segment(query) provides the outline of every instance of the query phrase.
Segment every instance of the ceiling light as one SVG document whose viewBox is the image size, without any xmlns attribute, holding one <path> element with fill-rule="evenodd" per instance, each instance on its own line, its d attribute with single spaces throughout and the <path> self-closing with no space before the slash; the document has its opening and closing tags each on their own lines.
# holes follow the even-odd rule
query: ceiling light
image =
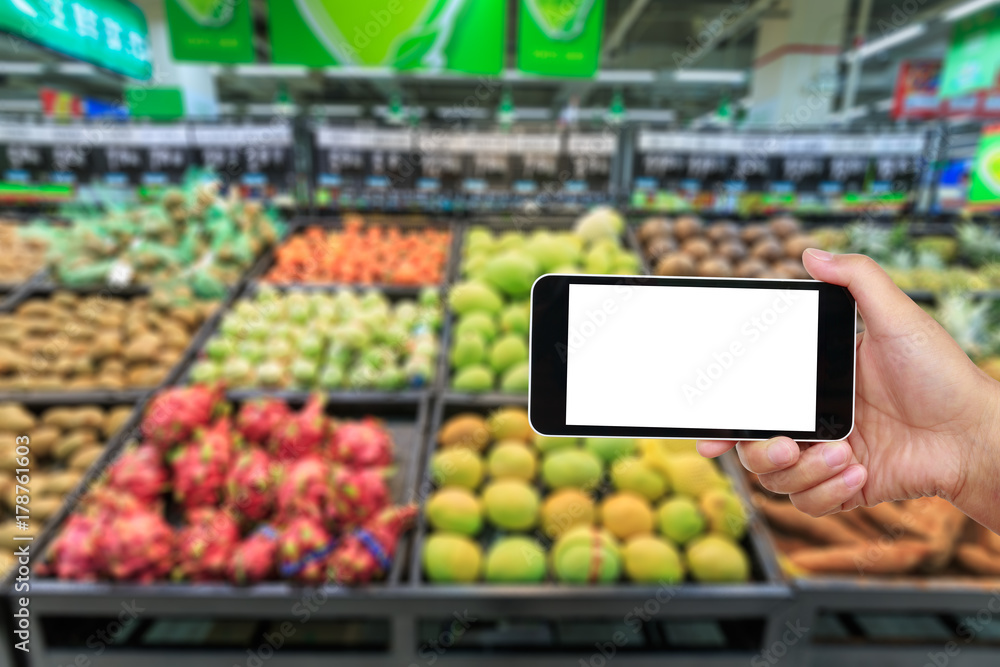
<svg viewBox="0 0 1000 667">
<path fill-rule="evenodd" d="M 60 74 L 73 75 L 78 75 L 82 76 L 91 75 L 96 73 L 96 69 L 92 64 L 73 62 L 71 63 L 61 63 L 57 65 L 56 69 Z"/>
<path fill-rule="evenodd" d="M 945 21 L 951 22 L 998 3 L 1000 0 L 971 0 L 971 1 L 952 7 L 943 12 L 943 17 Z"/>
<path fill-rule="evenodd" d="M 596 81 L 606 83 L 633 83 L 637 84 L 654 83 L 656 79 L 656 74 L 650 70 L 600 70 L 597 72 Z"/>
<path fill-rule="evenodd" d="M 308 68 L 302 66 L 280 65 L 242 65 L 236 67 L 236 75 L 264 77 L 289 78 L 298 78 L 305 77 L 308 73 Z"/>
<path fill-rule="evenodd" d="M 5 74 L 22 74 L 26 75 L 35 74 L 41 74 L 44 66 L 40 63 L 22 62 L 0 62 L 0 73 Z"/>
<path fill-rule="evenodd" d="M 874 54 L 888 49 L 915 38 L 924 34 L 927 30 L 926 25 L 921 23 L 904 28 L 868 43 L 863 44 L 862 46 L 848 56 L 849 61 L 855 58 L 864 59 Z"/>
<path fill-rule="evenodd" d="M 741 70 L 726 70 L 696 69 L 694 70 L 679 70 L 674 73 L 674 78 L 676 82 L 699 83 L 726 83 L 737 84 L 744 83 L 746 79 L 746 73 Z"/>
</svg>

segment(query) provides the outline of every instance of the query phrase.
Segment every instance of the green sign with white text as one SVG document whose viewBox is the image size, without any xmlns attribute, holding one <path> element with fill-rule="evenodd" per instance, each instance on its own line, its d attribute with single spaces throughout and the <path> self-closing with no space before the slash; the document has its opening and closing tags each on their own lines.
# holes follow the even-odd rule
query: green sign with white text
<svg viewBox="0 0 1000 667">
<path fill-rule="evenodd" d="M 986 128 L 980 140 L 976 158 L 972 171 L 968 202 L 971 206 L 986 205 L 994 207 L 1000 207 L 1000 126 Z"/>
<path fill-rule="evenodd" d="M 518 27 L 517 66 L 521 72 L 549 76 L 574 77 L 593 77 L 598 70 L 605 0 L 520 0 Z"/>
<path fill-rule="evenodd" d="M 279 64 L 294 64 L 312 67 L 343 66 L 368 67 L 387 67 L 399 70 L 444 71 L 472 74 L 499 74 L 503 68 L 506 9 L 505 0 L 268 0 L 272 62 Z"/>
<path fill-rule="evenodd" d="M 148 44 L 147 23 L 144 15 L 136 6 L 123 0 L 0 0 L 0 30 L 11 34 L 11 48 L 17 52 L 17 38 L 36 43 L 69 56 L 139 80 L 146 80 L 151 77 L 152 67 Z"/>
<path fill-rule="evenodd" d="M 950 98 L 994 87 L 997 82 L 997 76 L 1000 71 L 1000 10 L 995 9 L 982 12 L 956 22 L 952 32 L 951 42 L 945 58 L 941 79 L 940 96 L 944 98 Z"/>
<path fill-rule="evenodd" d="M 182 61 L 229 63 L 254 63 L 253 31 L 250 2 L 246 0 L 166 0 L 166 14 L 169 26 L 173 58 Z"/>
</svg>

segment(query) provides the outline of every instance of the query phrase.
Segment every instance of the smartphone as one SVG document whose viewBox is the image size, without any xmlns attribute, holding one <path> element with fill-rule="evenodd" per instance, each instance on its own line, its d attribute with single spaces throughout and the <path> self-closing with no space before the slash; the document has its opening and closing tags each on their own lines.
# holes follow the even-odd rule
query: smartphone
<svg viewBox="0 0 1000 667">
<path fill-rule="evenodd" d="M 535 432 L 551 436 L 761 440 L 783 434 L 799 441 L 831 441 L 845 438 L 853 430 L 856 339 L 856 304 L 847 289 L 818 281 L 547 274 L 537 279 L 531 291 L 529 421 Z"/>
</svg>

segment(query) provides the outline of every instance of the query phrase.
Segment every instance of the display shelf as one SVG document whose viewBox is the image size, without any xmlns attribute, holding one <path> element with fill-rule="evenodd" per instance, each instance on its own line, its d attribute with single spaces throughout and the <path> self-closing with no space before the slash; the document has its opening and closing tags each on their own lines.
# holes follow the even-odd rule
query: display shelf
<svg viewBox="0 0 1000 667">
<path fill-rule="evenodd" d="M 80 601 L 106 598 L 123 600 L 141 597 L 149 602 L 153 614 L 173 614 L 180 608 L 193 615 L 207 613 L 204 599 L 244 600 L 235 615 L 259 614 L 262 619 L 269 617 L 256 602 L 264 600 L 279 600 L 286 610 L 310 588 L 286 582 L 272 581 L 245 587 L 221 583 L 214 584 L 163 582 L 146 585 L 111 582 L 76 582 L 36 576 L 31 583 L 32 605 L 37 600 L 47 600 L 42 605 L 58 616 L 71 609 L 82 618 L 97 615 L 100 608 Z M 388 485 L 394 503 L 407 503 L 415 500 L 419 463 L 423 461 L 426 426 L 429 415 L 429 400 L 411 404 L 351 405 L 326 403 L 326 413 L 336 418 L 358 418 L 371 415 L 383 420 L 396 445 L 395 462 L 396 473 Z M 106 449 L 105 453 L 90 469 L 77 491 L 70 495 L 59 514 L 48 525 L 45 539 L 38 538 L 34 543 L 35 554 L 41 552 L 75 508 L 91 482 L 101 476 L 118 455 L 129 436 L 141 437 L 140 427 L 146 403 L 135 408 L 129 420 Z M 325 587 L 332 596 L 350 599 L 356 596 L 378 595 L 377 591 L 397 587 L 404 578 L 410 540 L 408 532 L 401 538 L 392 567 L 385 581 L 360 588 Z M 13 596 L 8 579 L 5 592 Z M 293 407 L 302 407 L 299 402 L 290 402 Z"/>
<path fill-rule="evenodd" d="M 417 231 L 424 229 L 448 230 L 451 234 L 451 240 L 441 282 L 427 285 L 403 286 L 393 284 L 329 283 L 302 282 L 286 283 L 265 281 L 264 277 L 275 264 L 274 253 L 270 253 L 269 260 L 263 268 L 255 282 L 261 285 L 267 285 L 280 290 L 323 291 L 334 291 L 342 289 L 364 290 L 377 289 L 392 298 L 416 297 L 426 287 L 443 288 L 449 284 L 457 268 L 458 256 L 455 243 L 459 226 L 453 221 L 442 219 L 438 217 L 408 221 L 404 219 L 394 220 L 383 220 L 371 215 L 364 216 L 366 226 L 394 227 L 404 231 Z M 318 227 L 331 232 L 343 229 L 343 218 L 336 215 L 322 217 L 310 216 L 300 216 L 295 218 L 287 233 L 278 246 L 303 233 L 309 228 Z"/>
<path fill-rule="evenodd" d="M 410 583 L 414 595 L 437 600 L 452 600 L 456 607 L 480 615 L 483 623 L 493 624 L 456 645 L 465 660 L 490 660 L 497 654 L 508 654 L 509 659 L 530 657 L 532 664 L 548 664 L 546 660 L 587 658 L 602 641 L 617 649 L 615 659 L 627 664 L 654 664 L 654 660 L 697 659 L 697 664 L 744 664 L 784 631 L 787 612 L 791 607 L 791 589 L 781 578 L 774 556 L 763 539 L 760 519 L 751 514 L 745 546 L 753 562 L 754 581 L 744 585 L 702 585 L 691 583 L 655 586 L 631 584 L 572 586 L 549 581 L 535 585 L 505 585 L 482 583 L 463 585 L 433 584 L 422 580 L 421 547 L 428 530 L 422 505 L 434 490 L 429 468 L 438 429 L 447 417 L 469 410 L 487 414 L 485 406 L 451 402 L 446 394 L 435 406 L 418 495 L 421 506 L 411 558 Z M 645 639 L 641 647 L 630 639 L 616 644 L 614 633 L 623 623 L 641 628 Z M 697 642 L 698 631 L 682 624 L 701 623 L 704 632 L 716 639 L 698 647 L 678 641 L 675 637 L 686 636 Z M 437 604 L 428 607 L 424 622 L 434 622 Z M 440 656 L 444 664 L 459 664 L 459 655 Z M 438 617 L 438 625 L 445 629 L 447 614 Z M 671 626 L 671 642 L 661 625 Z M 581 649 L 580 636 L 588 638 Z M 738 625 L 743 632 L 730 631 Z"/>
</svg>

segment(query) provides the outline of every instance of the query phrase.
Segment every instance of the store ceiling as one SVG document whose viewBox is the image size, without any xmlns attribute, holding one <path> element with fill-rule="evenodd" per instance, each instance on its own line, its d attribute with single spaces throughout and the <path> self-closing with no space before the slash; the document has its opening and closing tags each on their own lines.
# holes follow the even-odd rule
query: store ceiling
<svg viewBox="0 0 1000 667">
<path fill-rule="evenodd" d="M 681 119 L 693 118 L 715 108 L 725 96 L 738 101 L 748 94 L 748 84 L 681 84 L 672 80 L 676 54 L 682 54 L 690 39 L 734 4 L 733 0 L 712 0 L 680 3 L 670 0 L 607 0 L 602 70 L 652 70 L 657 75 L 656 82 L 528 81 L 504 82 L 511 87 L 516 108 L 547 109 L 553 116 L 574 95 L 582 107 L 607 107 L 615 88 L 622 90 L 627 108 L 673 109 Z M 220 101 L 240 107 L 246 104 L 273 103 L 281 85 L 286 86 L 294 102 L 310 104 L 356 104 L 366 108 L 385 105 L 394 91 L 399 91 L 405 104 L 431 108 L 461 106 L 470 93 L 469 80 L 433 80 L 409 77 L 394 79 L 338 79 L 313 71 L 300 76 L 265 75 L 245 76 L 222 69 L 218 81 Z M 0 73 L 0 99 L 33 98 L 42 83 L 72 92 L 100 96 L 115 96 L 121 89 L 121 79 L 98 71 L 85 74 L 60 72 L 61 57 L 23 42 L 0 40 L 0 62 L 43 62 L 52 65 L 42 74 Z M 890 96 L 897 66 L 901 58 L 944 55 L 948 29 L 939 25 L 918 40 L 865 60 L 857 103 L 870 104 Z M 730 24 L 731 34 L 703 55 L 694 68 L 751 70 L 757 20 Z M 879 21 L 890 22 L 901 0 L 873 0 L 868 39 L 880 36 Z M 256 20 L 258 60 L 267 63 L 266 0 L 253 0 Z M 962 0 L 918 0 L 917 18 L 934 15 Z M 766 9 L 758 17 L 776 17 L 782 14 L 782 0 L 751 0 L 747 15 L 758 7 Z M 510 2 L 508 63 L 515 61 L 516 2 Z M 497 86 L 482 108 L 495 109 L 503 87 Z M 856 20 L 860 0 L 852 0 L 850 15 Z M 845 32 L 846 44 L 855 27 L 851 24 Z M 138 5 L 156 0 L 139 0 Z"/>
</svg>

